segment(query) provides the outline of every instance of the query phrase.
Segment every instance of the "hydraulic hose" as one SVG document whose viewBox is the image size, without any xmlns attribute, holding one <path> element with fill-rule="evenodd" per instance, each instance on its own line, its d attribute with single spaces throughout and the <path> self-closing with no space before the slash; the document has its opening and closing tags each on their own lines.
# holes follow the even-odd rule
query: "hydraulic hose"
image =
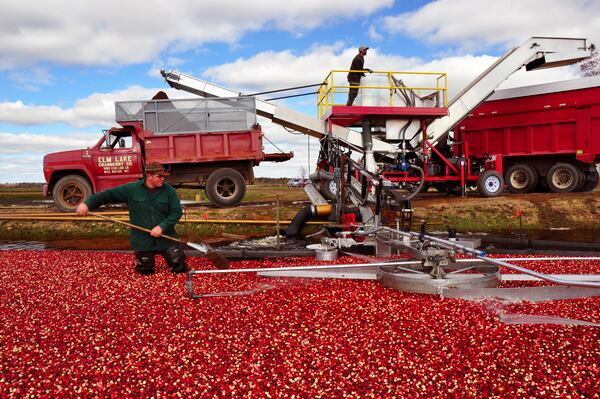
<svg viewBox="0 0 600 399">
<path fill-rule="evenodd" d="M 419 185 L 410 194 L 405 196 L 396 192 L 393 190 L 388 190 L 388 192 L 394 196 L 396 200 L 401 201 L 406 201 L 410 200 L 418 194 L 422 190 L 425 181 L 423 169 L 418 166 L 414 165 L 410 165 L 411 169 L 415 170 L 419 173 L 420 177 Z"/>
</svg>

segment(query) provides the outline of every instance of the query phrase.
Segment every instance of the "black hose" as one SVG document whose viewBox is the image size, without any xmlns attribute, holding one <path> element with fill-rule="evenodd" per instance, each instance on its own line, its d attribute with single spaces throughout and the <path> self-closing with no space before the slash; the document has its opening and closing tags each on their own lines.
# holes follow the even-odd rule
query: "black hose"
<svg viewBox="0 0 600 399">
<path fill-rule="evenodd" d="M 298 235 L 306 223 L 313 215 L 313 210 L 312 212 L 313 205 L 307 205 L 298 212 L 294 217 L 288 228 L 284 232 L 285 237 L 293 237 Z"/>
<path fill-rule="evenodd" d="M 391 189 L 385 190 L 394 197 L 398 201 L 406 201 L 410 200 L 418 194 L 422 189 L 424 185 L 425 181 L 424 173 L 423 169 L 415 165 L 410 165 L 410 168 L 416 170 L 420 176 L 420 180 L 418 185 L 411 193 L 407 195 L 403 195 L 398 193 Z"/>
<path fill-rule="evenodd" d="M 298 212 L 294 217 L 287 229 L 282 232 L 286 237 L 291 237 L 298 236 L 300 232 L 308 220 L 315 217 L 324 217 L 329 215 L 331 211 L 330 205 L 307 205 Z"/>
</svg>

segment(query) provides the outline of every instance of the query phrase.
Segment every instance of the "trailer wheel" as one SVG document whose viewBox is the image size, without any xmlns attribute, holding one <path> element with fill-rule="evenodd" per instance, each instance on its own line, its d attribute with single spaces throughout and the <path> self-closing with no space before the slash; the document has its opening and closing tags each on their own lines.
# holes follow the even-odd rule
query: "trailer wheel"
<svg viewBox="0 0 600 399">
<path fill-rule="evenodd" d="M 478 189 L 481 194 L 485 197 L 496 197 L 502 193 L 504 184 L 504 180 L 501 175 L 497 171 L 493 170 L 485 170 L 480 176 L 478 180 Z"/>
<path fill-rule="evenodd" d="M 243 176 L 236 170 L 229 168 L 222 168 L 213 172 L 206 181 L 205 192 L 209 200 L 218 207 L 233 207 L 240 204 L 246 192 L 246 185 Z"/>
<path fill-rule="evenodd" d="M 533 191 L 537 187 L 538 181 L 538 175 L 536 170 L 527 164 L 516 164 L 511 167 L 508 170 L 505 177 L 508 190 L 514 193 L 528 193 Z"/>
<path fill-rule="evenodd" d="M 594 190 L 598 184 L 599 179 L 599 175 L 597 171 L 595 170 L 585 175 L 585 181 L 582 190 L 584 192 L 590 192 Z"/>
<path fill-rule="evenodd" d="M 579 170 L 574 165 L 567 163 L 557 163 L 548 170 L 547 179 L 548 185 L 551 191 L 559 193 L 562 192 L 572 192 L 577 188 L 579 181 Z"/>
<path fill-rule="evenodd" d="M 79 204 L 88 198 L 89 198 L 92 193 L 92 187 L 86 178 L 78 175 L 68 175 L 61 178 L 54 186 L 52 191 L 53 199 L 58 209 L 64 212 L 74 212 Z"/>
</svg>

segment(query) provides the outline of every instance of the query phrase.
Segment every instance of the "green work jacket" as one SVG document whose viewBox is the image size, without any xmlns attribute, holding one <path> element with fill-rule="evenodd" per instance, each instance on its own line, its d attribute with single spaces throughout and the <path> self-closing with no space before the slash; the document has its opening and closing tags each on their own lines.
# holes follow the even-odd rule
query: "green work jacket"
<svg viewBox="0 0 600 399">
<path fill-rule="evenodd" d="M 129 209 L 130 223 L 150 230 L 157 226 L 161 227 L 164 235 L 178 238 L 175 227 L 182 215 L 182 208 L 175 189 L 165 182 L 163 187 L 151 190 L 145 185 L 145 178 L 135 182 L 129 183 L 103 191 L 91 196 L 85 202 L 89 209 L 94 209 L 104 204 L 113 203 L 127 203 Z M 131 229 L 130 242 L 136 252 L 162 251 L 174 244 L 171 240 L 153 237 L 147 232 Z"/>
</svg>

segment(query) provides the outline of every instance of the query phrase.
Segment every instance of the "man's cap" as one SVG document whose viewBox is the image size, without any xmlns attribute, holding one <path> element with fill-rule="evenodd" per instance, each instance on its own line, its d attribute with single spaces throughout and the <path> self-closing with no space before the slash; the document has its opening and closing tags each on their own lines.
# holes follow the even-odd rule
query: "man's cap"
<svg viewBox="0 0 600 399">
<path fill-rule="evenodd" d="M 369 48 L 369 47 L 361 45 L 358 50 L 359 50 L 359 52 L 366 50 L 370 49 Z"/>
<path fill-rule="evenodd" d="M 151 162 L 146 165 L 146 166 L 145 170 L 146 174 L 158 175 L 162 175 L 166 176 L 170 174 L 170 173 L 166 171 L 163 165 L 157 162 Z"/>
</svg>

